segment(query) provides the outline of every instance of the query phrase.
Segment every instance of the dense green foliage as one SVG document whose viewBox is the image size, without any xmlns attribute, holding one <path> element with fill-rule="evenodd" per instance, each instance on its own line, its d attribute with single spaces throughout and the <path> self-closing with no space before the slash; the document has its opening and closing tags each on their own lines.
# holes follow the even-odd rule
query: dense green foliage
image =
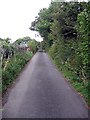
<svg viewBox="0 0 90 120">
<path fill-rule="evenodd" d="M 77 90 L 83 94 L 87 101 L 88 95 L 88 89 L 89 71 L 88 66 L 89 68 L 88 56 L 89 52 L 88 47 L 88 43 L 90 32 L 89 28 L 90 24 L 90 16 L 89 18 L 90 10 L 90 2 L 86 3 L 87 2 L 80 2 L 82 3 L 76 2 L 59 2 L 61 3 L 56 2 L 52 2 L 49 7 L 49 8 L 45 9 L 47 8 L 42 9 L 38 14 L 40 16 L 36 18 L 34 22 L 32 22 L 31 26 L 31 30 L 35 30 L 38 31 L 43 38 L 42 44 L 43 48 L 47 50 L 57 66 L 58 66 L 59 69 L 62 70 L 65 76 L 70 79 L 70 82 L 74 85 Z"/>
<path fill-rule="evenodd" d="M 22 69 L 25 65 L 31 58 L 32 57 L 32 53 L 31 52 L 27 52 L 25 53 L 17 53 L 15 56 L 8 60 L 8 61 L 7 65 L 5 69 L 2 69 L 2 91 L 4 91 L 8 88 L 6 87 L 11 84 Z"/>
<path fill-rule="evenodd" d="M 3 58 L 8 59 L 6 58 L 10 57 L 14 55 L 15 47 L 14 45 L 10 43 L 11 38 L 10 40 L 10 38 L 2 39 L 0 37 L 0 58 Z"/>
<path fill-rule="evenodd" d="M 16 44 L 20 45 L 20 43 L 24 42 L 25 43 L 30 42 L 28 41 L 33 40 L 31 38 L 27 36 L 27 37 L 20 38 L 15 41 L 14 44 Z"/>
<path fill-rule="evenodd" d="M 34 55 L 35 53 L 38 49 L 38 42 L 37 41 L 33 39 L 34 40 L 32 40 L 28 42 L 28 46 L 33 53 Z"/>
<path fill-rule="evenodd" d="M 29 37 L 25 37 L 17 39 L 14 43 L 10 43 L 10 39 L 9 38 L 3 39 L 0 38 L 0 52 L 1 52 L 0 56 L 1 54 L 0 59 L 1 57 L 0 66 L 0 79 L 2 79 L 2 84 L 0 80 L 0 91 L 4 92 L 8 87 L 15 79 L 16 77 L 20 72 L 25 65 L 31 58 L 35 53 L 37 50 L 38 42 L 34 40 L 33 40 Z"/>
</svg>

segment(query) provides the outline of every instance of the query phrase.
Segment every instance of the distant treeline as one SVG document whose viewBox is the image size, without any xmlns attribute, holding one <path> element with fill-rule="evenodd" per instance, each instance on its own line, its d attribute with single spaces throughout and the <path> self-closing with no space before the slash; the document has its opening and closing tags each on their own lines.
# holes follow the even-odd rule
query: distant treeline
<svg viewBox="0 0 90 120">
<path fill-rule="evenodd" d="M 0 59 L 2 56 L 2 59 L 7 59 L 11 57 L 16 53 L 19 52 L 23 52 L 27 51 L 27 48 L 30 52 L 31 50 L 34 54 L 37 50 L 37 46 L 39 46 L 39 42 L 35 41 L 37 40 L 32 39 L 29 37 L 22 37 L 24 38 L 20 38 L 16 40 L 16 41 L 12 43 L 10 41 L 12 40 L 9 38 L 4 39 L 0 38 L 0 51 L 1 55 L 0 53 Z"/>
</svg>

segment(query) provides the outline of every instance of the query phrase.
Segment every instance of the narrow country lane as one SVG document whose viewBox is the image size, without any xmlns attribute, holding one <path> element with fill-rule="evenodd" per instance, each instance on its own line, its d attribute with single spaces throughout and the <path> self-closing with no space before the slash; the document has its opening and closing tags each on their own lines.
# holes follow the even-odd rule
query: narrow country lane
<svg viewBox="0 0 90 120">
<path fill-rule="evenodd" d="M 72 89 L 63 77 L 58 71 L 52 63 L 46 53 L 38 52 L 37 52 L 23 72 L 22 72 L 18 78 L 19 80 L 15 86 L 11 91 L 9 95 L 8 100 L 4 106 L 3 109 L 4 109 L 3 114 L 3 118 L 87 118 L 88 116 L 88 111 L 86 107 L 86 105 L 83 99 L 73 90 Z"/>
</svg>

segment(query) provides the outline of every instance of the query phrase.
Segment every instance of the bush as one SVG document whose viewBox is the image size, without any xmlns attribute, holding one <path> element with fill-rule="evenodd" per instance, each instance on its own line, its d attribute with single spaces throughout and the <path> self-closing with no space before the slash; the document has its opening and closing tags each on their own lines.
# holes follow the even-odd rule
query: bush
<svg viewBox="0 0 90 120">
<path fill-rule="evenodd" d="M 4 68 L 2 71 L 2 89 L 3 93 L 7 88 L 9 84 L 10 85 L 14 80 L 24 66 L 30 59 L 32 57 L 32 53 L 30 52 L 26 52 L 28 53 L 20 53 L 16 54 L 13 58 L 10 59 L 4 71 Z"/>
</svg>

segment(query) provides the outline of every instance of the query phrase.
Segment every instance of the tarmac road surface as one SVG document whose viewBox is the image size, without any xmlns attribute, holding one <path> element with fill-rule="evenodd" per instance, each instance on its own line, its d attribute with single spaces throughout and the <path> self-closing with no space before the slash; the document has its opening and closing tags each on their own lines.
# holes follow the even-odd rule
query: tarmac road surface
<svg viewBox="0 0 90 120">
<path fill-rule="evenodd" d="M 26 67 L 21 73 L 17 79 L 19 79 L 15 86 L 12 88 L 9 94 L 8 100 L 4 106 L 3 109 L 4 109 L 3 114 L 3 118 L 88 118 L 88 110 L 84 101 L 70 86 L 63 76 L 62 75 L 56 68 L 51 61 L 46 53 L 41 52 L 37 52 L 31 60 Z"/>
</svg>

